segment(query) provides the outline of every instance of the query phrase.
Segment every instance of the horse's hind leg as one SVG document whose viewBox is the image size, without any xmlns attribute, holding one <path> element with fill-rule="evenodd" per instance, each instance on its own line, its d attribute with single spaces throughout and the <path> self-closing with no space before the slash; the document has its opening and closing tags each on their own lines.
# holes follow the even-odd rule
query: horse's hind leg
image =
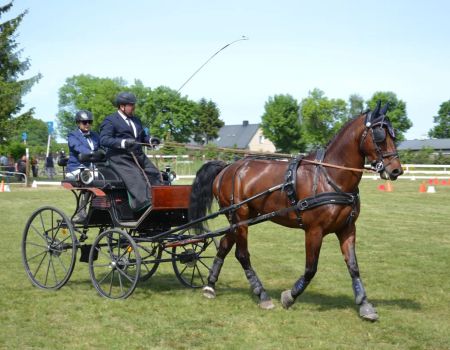
<svg viewBox="0 0 450 350">
<path fill-rule="evenodd" d="M 297 297 L 304 291 L 311 281 L 316 273 L 318 264 L 319 256 L 323 238 L 321 231 L 316 231 L 310 230 L 306 233 L 305 244 L 305 253 L 306 257 L 305 270 L 303 275 L 298 279 L 294 285 L 291 290 L 287 290 L 281 293 L 281 302 L 283 307 L 287 309 L 294 304 Z"/>
<path fill-rule="evenodd" d="M 207 279 L 208 283 L 203 289 L 203 296 L 210 299 L 215 298 L 216 294 L 215 293 L 215 284 L 217 281 L 225 258 L 232 248 L 235 242 L 235 236 L 232 234 L 227 234 L 220 240 L 220 244 L 215 258 Z"/>
<path fill-rule="evenodd" d="M 352 279 L 352 283 L 355 299 L 355 303 L 360 306 L 359 312 L 360 316 L 364 319 L 372 321 L 376 321 L 378 317 L 376 310 L 370 302 L 369 304 L 363 284 L 360 277 L 360 274 L 355 251 L 355 225 L 351 224 L 344 230 L 337 233 L 342 253 L 344 257 L 349 272 Z"/>
<path fill-rule="evenodd" d="M 274 304 L 264 288 L 260 280 L 251 265 L 250 258 L 250 254 L 248 250 L 248 243 L 247 239 L 248 229 L 247 227 L 240 227 L 236 233 L 236 258 L 240 263 L 244 271 L 253 292 L 259 299 L 259 306 L 263 309 L 270 309 L 274 308 Z"/>
</svg>

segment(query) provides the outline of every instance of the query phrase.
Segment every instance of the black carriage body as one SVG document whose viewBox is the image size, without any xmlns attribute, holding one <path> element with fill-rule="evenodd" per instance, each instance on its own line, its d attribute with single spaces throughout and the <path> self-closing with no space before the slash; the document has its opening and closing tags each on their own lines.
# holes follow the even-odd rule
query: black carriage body
<svg viewBox="0 0 450 350">
<path fill-rule="evenodd" d="M 63 186 L 73 191 L 79 200 L 78 192 L 90 192 L 92 196 L 88 210 L 87 221 L 82 225 L 90 227 L 100 226 L 119 227 L 127 227 L 136 231 L 143 235 L 150 235 L 163 232 L 173 227 L 188 223 L 188 208 L 191 189 L 191 185 L 171 185 L 166 180 L 167 185 L 152 186 L 152 206 L 145 211 L 137 212 L 133 212 L 129 205 L 128 194 L 125 185 L 118 175 L 113 169 L 105 165 L 99 165 L 94 173 L 94 179 L 88 184 L 84 184 L 79 180 L 63 180 Z M 141 217 L 146 214 L 144 218 Z"/>
</svg>

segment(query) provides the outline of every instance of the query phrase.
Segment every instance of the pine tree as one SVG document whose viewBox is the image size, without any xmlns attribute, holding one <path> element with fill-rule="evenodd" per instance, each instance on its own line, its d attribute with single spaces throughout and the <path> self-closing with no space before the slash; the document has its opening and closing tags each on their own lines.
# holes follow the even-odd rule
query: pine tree
<svg viewBox="0 0 450 350">
<path fill-rule="evenodd" d="M 34 111 L 33 108 L 21 113 L 23 105 L 22 98 L 41 77 L 39 74 L 28 79 L 20 80 L 20 77 L 30 68 L 30 63 L 28 58 L 23 60 L 19 59 L 23 50 L 18 49 L 18 44 L 16 41 L 16 31 L 27 12 L 25 11 L 14 18 L 0 23 L 0 144 L 8 142 L 8 136 L 12 135 L 12 131 L 32 117 Z M 13 4 L 11 1 L 10 3 L 0 7 L 0 17 L 12 8 Z"/>
</svg>

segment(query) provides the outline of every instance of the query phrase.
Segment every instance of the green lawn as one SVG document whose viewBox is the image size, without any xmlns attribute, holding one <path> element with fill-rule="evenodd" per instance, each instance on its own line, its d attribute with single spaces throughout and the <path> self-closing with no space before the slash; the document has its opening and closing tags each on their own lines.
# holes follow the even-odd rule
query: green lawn
<svg viewBox="0 0 450 350">
<path fill-rule="evenodd" d="M 71 192 L 55 188 L 26 189 L 13 187 L 11 193 L 0 193 L 1 230 L 0 259 L 1 272 L 0 317 L 0 349 L 188 349 L 192 348 L 211 349 L 442 349 L 450 349 L 450 186 L 436 186 L 436 194 L 418 193 L 419 181 L 400 180 L 394 183 L 394 192 L 387 193 L 376 190 L 381 181 L 364 180 L 361 185 L 362 212 L 357 224 L 357 253 L 363 281 L 370 299 L 377 308 L 380 318 L 376 324 L 362 321 L 353 302 L 351 282 L 334 235 L 326 237 L 322 249 L 318 273 L 309 287 L 290 310 L 284 310 L 279 302 L 280 293 L 291 286 L 303 272 L 304 260 L 303 231 L 284 228 L 270 223 L 264 223 L 250 228 L 250 249 L 253 265 L 277 307 L 270 311 L 260 310 L 251 294 L 243 271 L 231 252 L 225 263 L 217 287 L 217 299 L 205 300 L 200 291 L 183 288 L 176 279 L 169 263 L 161 267 L 150 280 L 139 285 L 131 297 L 119 302 L 99 297 L 89 279 L 88 264 L 77 262 L 71 280 L 57 292 L 42 291 L 32 286 L 25 273 L 21 260 L 21 238 L 24 225 L 31 213 L 40 206 L 51 205 L 70 213 L 73 207 Z"/>
</svg>

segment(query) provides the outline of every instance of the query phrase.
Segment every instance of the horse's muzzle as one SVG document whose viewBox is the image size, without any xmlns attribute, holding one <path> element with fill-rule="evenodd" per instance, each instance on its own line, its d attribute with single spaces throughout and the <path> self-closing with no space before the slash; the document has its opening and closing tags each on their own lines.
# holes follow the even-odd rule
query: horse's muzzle
<svg viewBox="0 0 450 350">
<path fill-rule="evenodd" d="M 403 174 L 403 171 L 401 167 L 399 168 L 395 168 L 391 170 L 387 170 L 385 167 L 384 171 L 380 173 L 380 177 L 383 179 L 388 180 L 392 180 L 392 181 L 396 180 L 399 176 Z"/>
</svg>

